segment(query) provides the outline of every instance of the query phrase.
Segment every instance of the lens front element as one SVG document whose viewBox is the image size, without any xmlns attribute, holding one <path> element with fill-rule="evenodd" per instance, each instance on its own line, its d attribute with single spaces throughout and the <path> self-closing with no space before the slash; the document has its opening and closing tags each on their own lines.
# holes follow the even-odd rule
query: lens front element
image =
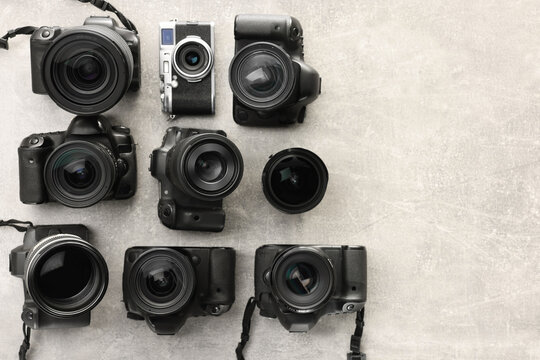
<svg viewBox="0 0 540 360">
<path fill-rule="evenodd" d="M 310 264 L 301 262 L 303 263 L 292 264 L 287 270 L 286 273 L 286 280 L 288 288 L 294 293 L 298 295 L 308 295 L 312 293 L 317 286 L 318 278 L 318 273 L 316 269 Z"/>
<path fill-rule="evenodd" d="M 188 36 L 177 44 L 173 52 L 173 66 L 177 73 L 183 78 L 189 81 L 198 81 L 207 76 L 213 66 L 213 51 L 207 43 L 199 37 L 195 36 Z"/>
</svg>

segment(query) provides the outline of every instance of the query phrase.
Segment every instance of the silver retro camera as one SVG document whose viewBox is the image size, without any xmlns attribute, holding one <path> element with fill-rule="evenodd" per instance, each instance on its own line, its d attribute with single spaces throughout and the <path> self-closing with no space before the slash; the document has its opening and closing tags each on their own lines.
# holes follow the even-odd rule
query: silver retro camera
<svg viewBox="0 0 540 360">
<path fill-rule="evenodd" d="M 162 110 L 170 115 L 193 114 L 214 114 L 215 110 L 214 50 L 214 24 L 210 22 L 181 22 L 173 19 L 172 21 L 160 23 L 160 87 L 162 106 Z"/>
</svg>

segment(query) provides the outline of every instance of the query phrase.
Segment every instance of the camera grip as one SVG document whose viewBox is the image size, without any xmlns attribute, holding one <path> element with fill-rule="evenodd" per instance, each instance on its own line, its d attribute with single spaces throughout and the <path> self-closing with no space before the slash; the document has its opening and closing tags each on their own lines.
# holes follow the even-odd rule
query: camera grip
<svg viewBox="0 0 540 360">
<path fill-rule="evenodd" d="M 302 28 L 298 20 L 290 16 L 286 15 L 249 14 L 236 15 L 234 29 L 235 39 L 262 39 L 268 41 L 298 42 L 301 38 L 302 32 Z"/>
<path fill-rule="evenodd" d="M 212 249 L 210 263 L 210 285 L 216 287 L 213 297 L 214 302 L 218 304 L 231 305 L 235 302 L 235 272 L 236 254 L 234 249 L 230 248 L 216 248 Z"/>
<path fill-rule="evenodd" d="M 22 203 L 29 204 L 39 204 L 47 201 L 47 192 L 45 186 L 43 177 L 44 171 L 44 165 L 46 162 L 49 152 L 47 148 L 31 148 L 19 147 L 18 151 L 19 157 L 19 169 L 20 199 Z"/>
</svg>

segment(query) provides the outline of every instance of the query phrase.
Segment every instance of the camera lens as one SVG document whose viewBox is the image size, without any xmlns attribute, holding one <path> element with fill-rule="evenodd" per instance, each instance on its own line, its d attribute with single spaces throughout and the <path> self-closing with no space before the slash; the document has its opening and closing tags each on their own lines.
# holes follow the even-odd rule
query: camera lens
<svg viewBox="0 0 540 360">
<path fill-rule="evenodd" d="M 240 183 L 243 172 L 243 160 L 239 150 L 231 141 L 221 134 L 199 134 L 188 138 L 176 146 L 168 155 L 168 163 L 167 167 L 168 175 L 174 184 L 196 198 L 204 200 L 213 200 L 222 198 L 230 194 Z"/>
<path fill-rule="evenodd" d="M 272 289 L 275 295 L 291 308 L 301 312 L 311 312 L 317 310 L 325 304 L 334 291 L 334 273 L 333 268 L 328 258 L 324 252 L 316 247 L 303 247 L 299 246 L 290 248 L 276 258 L 273 264 L 271 272 L 271 277 Z"/>
<path fill-rule="evenodd" d="M 315 268 L 310 264 L 305 263 L 301 262 L 301 263 L 292 264 L 286 271 L 286 282 L 289 289 L 294 293 L 298 295 L 307 295 L 311 294 L 316 287 L 318 279 L 318 274 Z"/>
<path fill-rule="evenodd" d="M 223 178 L 226 173 L 227 167 L 226 160 L 220 153 L 216 152 L 206 152 L 198 156 L 195 163 L 195 172 L 200 179 L 205 182 L 209 183 L 218 181 Z"/>
<path fill-rule="evenodd" d="M 83 26 L 71 28 L 62 33 L 51 45 L 46 52 L 43 59 L 42 75 L 47 92 L 56 103 L 66 110 L 76 114 L 89 115 L 102 113 L 114 106 L 123 96 L 127 90 L 132 80 L 134 68 L 133 56 L 126 42 L 118 33 L 104 26 Z"/>
<path fill-rule="evenodd" d="M 195 51 L 190 51 L 186 53 L 185 58 L 186 63 L 191 66 L 196 66 L 200 61 L 200 59 L 201 57 L 199 53 Z"/>
<path fill-rule="evenodd" d="M 202 79 L 211 71 L 213 64 L 213 52 L 209 45 L 200 38 L 188 37 L 178 43 L 173 51 L 173 66 L 180 76 L 188 80 L 192 80 L 193 81 Z"/>
<path fill-rule="evenodd" d="M 116 162 L 111 152 L 102 145 L 80 141 L 72 141 L 64 144 L 54 150 L 47 161 L 45 167 L 45 184 L 48 190 L 56 200 L 70 207 L 85 207 L 90 206 L 98 202 L 108 195 L 112 188 L 116 177 Z"/>
<path fill-rule="evenodd" d="M 168 248 L 153 248 L 140 255 L 133 263 L 130 271 L 128 287 L 132 298 L 139 306 L 147 312 L 154 315 L 164 315 L 176 312 L 183 308 L 190 300 L 194 292 L 196 279 L 194 270 L 188 257 L 178 251 Z"/>
<path fill-rule="evenodd" d="M 146 280 L 149 291 L 154 295 L 158 297 L 169 295 L 177 288 L 177 284 L 178 282 L 175 273 L 171 269 L 165 268 L 158 268 L 148 273 Z"/>
<path fill-rule="evenodd" d="M 245 105 L 256 109 L 267 110 L 278 107 L 282 104 L 289 98 L 294 86 L 294 74 L 291 60 L 288 54 L 282 48 L 270 43 L 255 43 L 244 48 L 236 55 L 231 64 L 229 78 L 231 87 L 236 97 Z"/>
<path fill-rule="evenodd" d="M 307 150 L 299 148 L 294 148 L 281 151 L 272 157 L 266 165 L 263 174 L 263 189 L 268 201 L 278 209 L 288 213 L 301 213 L 312 209 L 321 201 L 324 196 L 326 190 L 328 179 L 328 173 L 326 167 L 320 158 L 315 154 Z"/>
<path fill-rule="evenodd" d="M 89 310 L 98 304 L 105 292 L 108 281 L 108 272 L 106 264 L 100 253 L 88 243 L 77 236 L 66 234 L 50 236 L 40 241 L 28 256 L 25 272 L 28 289 L 32 297 L 38 306 L 48 313 L 54 316 L 65 316 L 76 315 Z"/>
</svg>

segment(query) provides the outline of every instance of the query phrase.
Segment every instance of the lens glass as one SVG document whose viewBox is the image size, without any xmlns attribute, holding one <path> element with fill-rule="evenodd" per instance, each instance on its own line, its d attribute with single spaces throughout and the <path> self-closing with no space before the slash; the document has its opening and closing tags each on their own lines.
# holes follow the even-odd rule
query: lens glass
<svg viewBox="0 0 540 360">
<path fill-rule="evenodd" d="M 99 173 L 100 165 L 99 159 L 91 152 L 81 148 L 79 149 L 72 149 L 65 152 L 57 158 L 53 165 L 52 171 L 60 186 L 64 190 L 68 193 L 73 194 L 81 195 L 90 193 L 98 187 L 102 175 Z"/>
<path fill-rule="evenodd" d="M 212 56 L 204 45 L 198 42 L 190 41 L 181 45 L 175 52 L 175 68 L 185 76 L 193 77 L 202 76 L 208 71 Z"/>
<path fill-rule="evenodd" d="M 196 160 L 195 165 L 195 173 L 199 176 L 202 181 L 207 182 L 214 182 L 218 181 L 223 178 L 227 168 L 226 160 L 219 152 L 211 151 L 200 154 Z"/>
<path fill-rule="evenodd" d="M 78 247 L 66 245 L 67 246 L 60 246 L 44 256 L 37 265 L 35 273 L 37 287 L 41 294 L 47 298 L 58 300 L 68 299 L 82 292 L 89 284 L 92 278 L 93 271 L 92 262 L 88 252 Z"/>
<path fill-rule="evenodd" d="M 285 274 L 287 287 L 294 293 L 298 295 L 308 295 L 312 293 L 316 287 L 318 283 L 318 274 L 316 269 L 310 264 L 301 262 L 294 264 L 290 265 Z"/>
<path fill-rule="evenodd" d="M 91 54 L 80 54 L 69 60 L 67 65 L 69 73 L 74 83 L 77 84 L 79 88 L 92 89 L 99 85 L 103 82 L 104 78 L 103 64 L 97 57 Z"/>
<path fill-rule="evenodd" d="M 195 51 L 190 51 L 186 53 L 185 58 L 186 63 L 191 66 L 196 66 L 200 61 L 200 59 L 201 57 L 199 53 Z"/>
<path fill-rule="evenodd" d="M 258 51 L 247 56 L 239 66 L 238 75 L 238 79 L 241 91 L 249 98 L 260 101 L 268 101 L 274 99 L 282 93 L 286 84 L 286 69 L 281 59 L 271 52 L 265 51 Z"/>
<path fill-rule="evenodd" d="M 301 205 L 311 200 L 317 193 L 320 181 L 318 173 L 312 163 L 301 157 L 296 156 L 292 156 L 284 159 L 276 165 L 271 174 L 271 188 L 276 197 L 284 203 L 294 205 Z"/>
<path fill-rule="evenodd" d="M 162 268 L 157 268 L 149 272 L 146 279 L 148 288 L 150 292 L 154 295 L 158 297 L 162 297 L 171 294 L 176 288 L 178 284 L 177 278 L 174 272 L 169 268 L 161 267 Z"/>
</svg>

